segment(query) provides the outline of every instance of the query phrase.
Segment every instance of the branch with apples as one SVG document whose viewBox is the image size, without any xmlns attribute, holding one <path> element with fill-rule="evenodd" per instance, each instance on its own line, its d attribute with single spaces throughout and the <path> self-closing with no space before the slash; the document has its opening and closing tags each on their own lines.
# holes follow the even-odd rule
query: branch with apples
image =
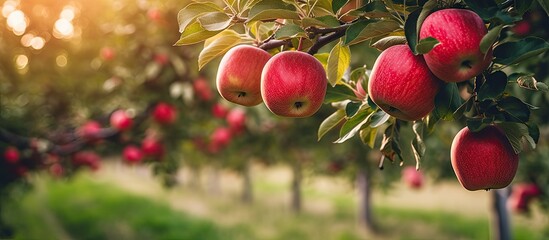
<svg viewBox="0 0 549 240">
<path fill-rule="evenodd" d="M 178 15 L 180 37 L 175 46 L 189 45 L 204 42 L 204 46 L 198 57 L 199 70 L 215 58 L 223 56 L 218 69 L 216 81 L 219 94 L 228 101 L 245 106 L 254 106 L 263 103 L 274 115 L 293 118 L 309 117 L 316 113 L 323 104 L 331 104 L 337 110 L 321 123 L 317 133 L 320 140 L 329 131 L 339 129 L 339 137 L 334 143 L 342 143 L 356 136 L 369 146 L 381 150 L 380 168 L 385 159 L 402 162 L 404 158 L 401 148 L 400 130 L 405 127 L 411 128 L 415 136 L 410 142 L 418 171 L 426 148 L 424 138 L 435 129 L 439 121 L 454 121 L 466 125 L 454 138 L 451 151 L 452 166 L 460 183 L 468 190 L 494 189 L 506 187 L 514 178 L 524 144 L 534 149 L 539 139 L 539 129 L 529 116 L 536 107 L 511 94 L 508 89 L 517 86 L 526 91 L 547 91 L 548 87 L 531 73 L 511 71 L 525 60 L 542 56 L 549 48 L 549 43 L 540 37 L 517 35 L 513 30 L 524 14 L 535 8 L 543 8 L 547 14 L 549 7 L 545 1 L 519 1 L 499 3 L 495 1 L 428 1 L 419 3 L 414 1 L 266 1 L 237 0 L 223 1 L 224 7 L 208 2 L 194 2 L 181 9 Z M 373 66 L 363 66 L 351 69 L 351 46 L 366 46 L 382 51 Z"/>
</svg>

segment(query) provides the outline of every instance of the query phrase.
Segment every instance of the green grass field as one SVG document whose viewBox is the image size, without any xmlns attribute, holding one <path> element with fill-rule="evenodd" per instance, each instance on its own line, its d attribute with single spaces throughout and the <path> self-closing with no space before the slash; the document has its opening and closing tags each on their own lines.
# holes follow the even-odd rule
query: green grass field
<svg viewBox="0 0 549 240">
<path fill-rule="evenodd" d="M 488 218 L 441 211 L 398 207 L 385 204 L 376 204 L 374 210 L 380 232 L 374 235 L 362 231 L 356 217 L 356 205 L 351 191 L 338 194 L 326 194 L 309 187 L 304 190 L 304 212 L 297 215 L 291 212 L 285 201 L 287 194 L 282 183 L 270 183 L 265 179 L 259 179 L 256 188 L 256 202 L 250 206 L 239 202 L 237 192 L 226 190 L 215 195 L 203 190 L 180 187 L 169 191 L 163 189 L 152 179 L 137 176 L 135 172 L 114 175 L 108 171 L 98 174 L 83 174 L 68 182 L 41 179 L 36 185 L 36 189 L 26 194 L 18 201 L 9 205 L 3 217 L 16 229 L 16 239 L 195 239 L 273 239 L 334 239 L 338 240 L 373 239 L 490 239 Z M 513 224 L 514 239 L 544 239 L 539 228 L 522 224 Z"/>
</svg>

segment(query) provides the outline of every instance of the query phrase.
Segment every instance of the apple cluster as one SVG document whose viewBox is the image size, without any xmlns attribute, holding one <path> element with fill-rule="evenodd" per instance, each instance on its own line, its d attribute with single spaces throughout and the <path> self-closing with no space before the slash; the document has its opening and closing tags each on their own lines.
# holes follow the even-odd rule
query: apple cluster
<svg viewBox="0 0 549 240">
<path fill-rule="evenodd" d="M 383 51 L 374 64 L 368 85 L 368 94 L 372 101 L 380 108 L 390 115 L 399 119 L 409 121 L 417 121 L 427 116 L 435 107 L 435 97 L 443 84 L 466 81 L 482 73 L 492 62 L 492 49 L 483 54 L 480 48 L 481 39 L 488 33 L 483 21 L 475 12 L 464 9 L 442 9 L 427 16 L 419 31 L 419 39 L 433 38 L 439 41 L 428 53 L 417 55 L 406 45 L 398 45 L 392 46 Z M 465 189 L 472 190 L 503 188 L 510 184 L 516 174 L 518 163 L 518 156 L 513 150 L 504 133 L 493 124 L 477 132 L 472 132 L 466 126 L 454 137 L 451 153 L 451 160 L 454 171 L 459 181 Z M 355 94 L 361 96 L 358 87 Z"/>
<path fill-rule="evenodd" d="M 276 115 L 287 117 L 309 117 L 318 111 L 322 104 L 326 93 L 327 81 L 325 69 L 317 59 L 307 53 L 299 51 L 285 51 L 272 56 L 267 52 L 259 48 L 247 45 L 239 45 L 229 50 L 224 56 L 219 65 L 216 80 L 217 90 L 223 98 L 231 102 L 245 106 L 254 106 L 264 102 L 268 109 Z"/>
</svg>

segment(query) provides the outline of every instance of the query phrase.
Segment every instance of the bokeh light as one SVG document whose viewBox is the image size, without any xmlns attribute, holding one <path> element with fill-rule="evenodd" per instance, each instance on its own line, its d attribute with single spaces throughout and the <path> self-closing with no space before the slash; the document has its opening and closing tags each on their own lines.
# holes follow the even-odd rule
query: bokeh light
<svg viewBox="0 0 549 240">
<path fill-rule="evenodd" d="M 28 20 L 25 15 L 21 10 L 15 10 L 8 15 L 7 20 L 7 24 L 9 28 L 13 31 L 13 33 L 19 36 L 24 34 L 28 25 Z"/>
<path fill-rule="evenodd" d="M 27 56 L 25 55 L 17 55 L 15 58 L 15 62 L 18 69 L 22 69 L 26 68 L 29 62 L 29 60 Z"/>
</svg>

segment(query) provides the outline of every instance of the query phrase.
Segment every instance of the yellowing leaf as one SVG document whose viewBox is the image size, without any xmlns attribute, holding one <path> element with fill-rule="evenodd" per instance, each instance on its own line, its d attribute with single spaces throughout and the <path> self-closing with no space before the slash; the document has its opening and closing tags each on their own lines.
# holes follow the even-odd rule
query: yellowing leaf
<svg viewBox="0 0 549 240">
<path fill-rule="evenodd" d="M 194 22 L 186 28 L 184 32 L 181 34 L 180 39 L 173 45 L 177 46 L 188 45 L 197 43 L 216 35 L 221 31 L 208 31 L 203 28 L 200 24 L 199 22 Z"/>
<path fill-rule="evenodd" d="M 343 45 L 343 41 L 341 41 L 333 47 L 328 58 L 327 71 L 328 82 L 333 86 L 340 82 L 345 72 L 350 65 L 351 55 L 349 46 Z"/>
<path fill-rule="evenodd" d="M 199 17 L 212 12 L 223 12 L 223 9 L 213 3 L 209 2 L 195 2 L 188 5 L 179 11 L 177 16 L 179 27 L 179 32 L 183 33 L 190 24 L 191 24 Z"/>
<path fill-rule="evenodd" d="M 205 41 L 203 50 L 200 53 L 198 59 L 199 69 L 200 69 L 213 59 L 227 52 L 228 50 L 242 42 L 242 40 L 239 34 L 233 30 L 228 29 L 223 31 L 216 35 L 210 38 Z"/>
<path fill-rule="evenodd" d="M 297 12 L 293 10 L 279 9 L 269 9 L 260 12 L 247 20 L 247 22 L 257 21 L 261 20 L 265 20 L 278 19 L 278 18 L 283 19 L 299 19 L 299 16 Z"/>
</svg>

